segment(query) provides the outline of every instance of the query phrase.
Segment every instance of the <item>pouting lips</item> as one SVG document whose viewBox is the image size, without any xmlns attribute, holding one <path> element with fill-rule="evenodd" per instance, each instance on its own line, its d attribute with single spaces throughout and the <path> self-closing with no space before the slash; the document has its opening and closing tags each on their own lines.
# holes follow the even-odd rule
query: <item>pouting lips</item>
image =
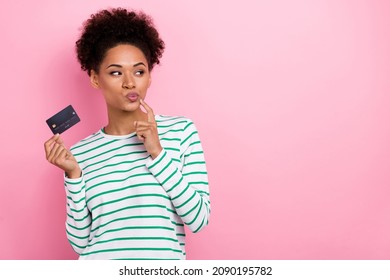
<svg viewBox="0 0 390 280">
<path fill-rule="evenodd" d="M 130 93 L 125 96 L 132 102 L 138 101 L 137 100 L 139 95 L 136 93 Z"/>
</svg>

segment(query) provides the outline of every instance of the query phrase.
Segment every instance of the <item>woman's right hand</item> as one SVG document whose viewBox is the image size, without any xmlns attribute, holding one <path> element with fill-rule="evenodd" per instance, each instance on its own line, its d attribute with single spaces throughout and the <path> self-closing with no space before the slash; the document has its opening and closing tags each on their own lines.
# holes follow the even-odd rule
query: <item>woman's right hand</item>
<svg viewBox="0 0 390 280">
<path fill-rule="evenodd" d="M 65 147 L 62 139 L 61 139 L 59 133 L 47 140 L 44 145 L 46 153 L 46 159 L 51 163 L 56 166 L 65 171 L 67 176 L 70 178 L 79 178 L 81 175 L 81 170 L 75 158 L 69 150 Z"/>
</svg>

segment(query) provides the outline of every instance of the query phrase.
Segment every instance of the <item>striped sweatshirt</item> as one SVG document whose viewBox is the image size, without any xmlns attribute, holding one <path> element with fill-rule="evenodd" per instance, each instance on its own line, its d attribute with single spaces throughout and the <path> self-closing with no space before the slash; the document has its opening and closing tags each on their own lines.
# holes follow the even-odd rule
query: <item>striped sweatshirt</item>
<svg viewBox="0 0 390 280">
<path fill-rule="evenodd" d="M 67 204 L 66 233 L 71 246 L 79 255 L 79 259 L 186 259 L 184 225 L 193 232 L 197 232 L 207 225 L 210 213 L 208 178 L 202 146 L 194 123 L 189 118 L 155 115 L 158 132 L 163 151 L 153 160 L 135 133 L 117 136 L 105 134 L 102 129 L 71 147 L 71 151 L 82 169 L 82 177 L 75 179 L 64 177 Z"/>
</svg>

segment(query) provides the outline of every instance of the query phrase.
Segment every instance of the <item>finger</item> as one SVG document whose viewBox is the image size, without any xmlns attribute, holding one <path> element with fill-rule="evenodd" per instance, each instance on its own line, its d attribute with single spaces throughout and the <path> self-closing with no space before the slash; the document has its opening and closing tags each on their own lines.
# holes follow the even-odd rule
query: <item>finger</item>
<svg viewBox="0 0 390 280">
<path fill-rule="evenodd" d="M 53 142 L 54 144 L 56 140 L 59 136 L 59 134 L 56 134 L 53 136 L 48 140 L 44 143 L 45 153 L 46 151 L 46 156 L 47 158 L 50 153 L 52 146 Z"/>
<path fill-rule="evenodd" d="M 144 134 L 146 133 L 148 134 L 153 130 L 149 127 L 139 127 L 136 129 L 136 133 L 138 134 L 142 133 Z"/>
<path fill-rule="evenodd" d="M 60 145 L 56 151 L 54 155 L 54 161 L 56 161 L 59 157 L 59 156 L 64 150 L 66 151 L 65 147 L 62 145 Z"/>
<path fill-rule="evenodd" d="M 143 142 L 145 139 L 145 137 L 142 132 L 138 132 L 140 133 L 137 132 L 137 136 L 138 139 Z"/>
<path fill-rule="evenodd" d="M 62 149 L 61 151 L 54 160 L 56 165 L 58 166 L 62 164 L 64 160 L 65 158 L 66 160 L 67 153 L 68 153 L 66 149 Z"/>
<path fill-rule="evenodd" d="M 58 138 L 56 138 L 56 142 L 63 145 L 64 143 L 62 139 L 58 133 Z"/>
<path fill-rule="evenodd" d="M 151 122 L 140 121 L 136 121 L 135 120 L 134 125 L 136 129 L 139 127 L 152 127 L 155 125 L 150 123 Z"/>
<path fill-rule="evenodd" d="M 53 160 L 55 155 L 57 151 L 60 146 L 61 145 L 57 143 L 53 143 L 55 144 L 53 145 L 51 150 L 47 158 L 48 161 L 52 163 L 53 163 Z"/>
<path fill-rule="evenodd" d="M 136 130 L 136 132 L 143 131 L 152 130 L 152 126 L 138 126 Z"/>
<path fill-rule="evenodd" d="M 141 104 L 145 109 L 148 115 L 148 122 L 155 123 L 155 119 L 153 111 L 151 107 L 142 99 L 140 99 L 140 102 Z"/>
</svg>

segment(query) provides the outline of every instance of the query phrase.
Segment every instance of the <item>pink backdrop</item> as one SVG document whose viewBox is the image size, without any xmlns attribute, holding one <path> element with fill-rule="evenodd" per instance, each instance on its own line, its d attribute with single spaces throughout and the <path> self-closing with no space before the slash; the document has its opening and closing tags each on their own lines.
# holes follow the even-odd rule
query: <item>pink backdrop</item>
<svg viewBox="0 0 390 280">
<path fill-rule="evenodd" d="M 115 6 L 133 7 L 151 14 L 166 43 L 166 51 L 161 65 L 153 71 L 153 81 L 147 99 L 157 113 L 188 116 L 194 120 L 200 132 L 208 165 L 212 205 L 211 221 L 208 227 L 198 234 L 188 236 L 188 259 L 390 259 L 390 124 L 390 27 L 390 1 L 370 0 L 185 1 L 75 1 L 26 1 L 14 0 L 3 3 L 0 11 L 1 45 L 1 123 L 0 259 L 77 259 L 65 236 L 65 197 L 61 172 L 45 161 L 43 143 L 52 135 L 44 120 L 71 103 L 83 121 L 63 135 L 68 146 L 96 131 L 106 123 L 105 108 L 102 97 L 90 87 L 87 75 L 80 70 L 75 57 L 74 46 L 82 22 L 98 9 Z"/>
</svg>

